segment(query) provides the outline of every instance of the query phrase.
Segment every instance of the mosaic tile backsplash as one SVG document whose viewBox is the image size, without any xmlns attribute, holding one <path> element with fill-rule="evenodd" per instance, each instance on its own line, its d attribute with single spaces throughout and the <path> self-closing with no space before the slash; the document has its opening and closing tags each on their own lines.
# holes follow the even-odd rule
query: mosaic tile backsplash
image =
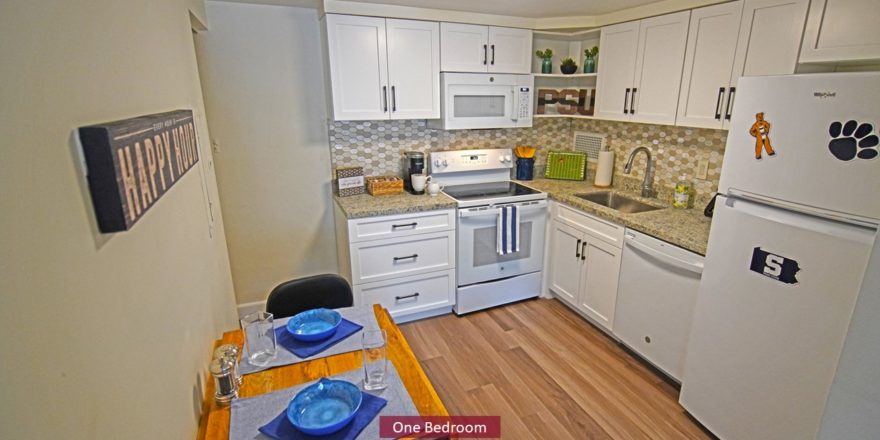
<svg viewBox="0 0 880 440">
<path fill-rule="evenodd" d="M 615 154 L 615 178 L 622 173 L 628 154 L 637 146 L 648 146 L 652 151 L 655 163 L 655 186 L 672 187 L 683 173 L 692 179 L 702 158 L 709 161 L 707 180 L 693 179 L 698 199 L 704 199 L 717 189 L 727 132 L 723 130 L 704 129 L 586 119 L 559 118 L 536 118 L 532 128 L 472 130 L 438 130 L 427 128 L 425 120 L 379 121 L 329 121 L 329 137 L 333 167 L 363 165 L 365 175 L 400 175 L 402 158 L 405 151 L 420 151 L 424 152 L 484 148 L 512 148 L 518 145 L 531 145 L 539 149 L 536 161 L 536 172 L 543 171 L 548 151 L 569 151 L 573 149 L 574 132 L 587 132 L 607 135 L 606 142 Z M 644 154 L 639 154 L 630 177 L 641 179 L 644 174 L 646 158 Z M 588 181 L 594 176 L 590 173 Z"/>
</svg>

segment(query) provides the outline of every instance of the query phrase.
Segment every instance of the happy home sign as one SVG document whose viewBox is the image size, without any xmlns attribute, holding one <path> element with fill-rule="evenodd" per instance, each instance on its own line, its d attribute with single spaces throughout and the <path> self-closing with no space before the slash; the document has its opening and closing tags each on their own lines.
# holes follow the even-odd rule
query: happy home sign
<svg viewBox="0 0 880 440">
<path fill-rule="evenodd" d="M 79 128 L 78 130 L 87 166 L 87 178 L 100 232 L 114 232 L 128 230 L 199 160 L 199 147 L 191 110 L 178 110 Z"/>
</svg>

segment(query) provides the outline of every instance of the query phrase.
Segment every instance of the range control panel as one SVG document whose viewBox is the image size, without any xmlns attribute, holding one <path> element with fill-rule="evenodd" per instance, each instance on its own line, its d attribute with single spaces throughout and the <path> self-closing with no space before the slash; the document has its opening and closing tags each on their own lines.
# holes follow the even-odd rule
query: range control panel
<svg viewBox="0 0 880 440">
<path fill-rule="evenodd" d="M 482 149 L 478 150 L 466 150 L 452 151 L 430 152 L 431 174 L 458 172 L 508 169 L 512 168 L 515 159 L 511 149 Z"/>
</svg>

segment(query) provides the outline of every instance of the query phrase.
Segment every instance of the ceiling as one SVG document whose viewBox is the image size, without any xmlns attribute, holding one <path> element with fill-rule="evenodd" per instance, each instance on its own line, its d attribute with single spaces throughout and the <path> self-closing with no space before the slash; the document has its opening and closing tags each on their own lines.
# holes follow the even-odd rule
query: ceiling
<svg viewBox="0 0 880 440">
<path fill-rule="evenodd" d="M 364 3 L 381 4 L 477 13 L 534 18 L 544 18 L 574 16 L 595 16 L 657 2 L 659 0 L 348 0 L 355 3 Z"/>
</svg>

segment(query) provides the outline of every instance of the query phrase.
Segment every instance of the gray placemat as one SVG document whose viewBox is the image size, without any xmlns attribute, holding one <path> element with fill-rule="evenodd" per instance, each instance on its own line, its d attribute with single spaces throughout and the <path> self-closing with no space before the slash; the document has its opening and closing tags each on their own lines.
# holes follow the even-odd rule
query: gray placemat
<svg viewBox="0 0 880 440">
<path fill-rule="evenodd" d="M 288 408 L 289 403 L 298 392 L 317 381 L 313 381 L 285 389 L 249 398 L 236 399 L 231 402 L 229 440 L 259 439 L 264 440 L 271 438 L 259 432 L 258 428 L 268 423 Z M 388 361 L 387 388 L 379 391 L 366 391 L 371 394 L 387 400 L 387 404 L 364 430 L 360 434 L 357 438 L 368 439 L 379 439 L 379 416 L 419 416 L 418 411 L 392 363 Z M 362 389 L 364 377 L 360 368 L 329 378 L 348 381 L 355 384 Z"/>
<path fill-rule="evenodd" d="M 309 360 L 360 350 L 362 330 L 353 334 L 322 352 L 308 358 L 300 358 L 279 344 L 277 348 L 277 357 L 267 365 L 262 367 L 253 366 L 246 361 L 247 352 L 243 353 L 240 368 L 241 374 L 249 374 L 275 367 L 303 362 Z M 378 326 L 372 306 L 367 307 L 356 307 L 335 309 L 346 319 L 362 326 L 367 329 L 376 329 Z M 285 327 L 290 317 L 274 320 L 274 327 Z"/>
</svg>

